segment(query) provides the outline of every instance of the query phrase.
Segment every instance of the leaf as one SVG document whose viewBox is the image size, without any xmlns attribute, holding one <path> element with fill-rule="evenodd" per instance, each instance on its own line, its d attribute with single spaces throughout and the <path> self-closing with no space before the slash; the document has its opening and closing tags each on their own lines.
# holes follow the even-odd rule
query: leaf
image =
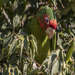
<svg viewBox="0 0 75 75">
<path fill-rule="evenodd" d="M 48 58 L 45 59 L 41 67 L 43 70 L 47 70 L 47 73 L 49 75 L 50 74 L 51 75 L 57 74 L 60 73 L 60 70 L 59 70 L 61 67 L 60 65 L 61 65 L 61 62 L 62 62 L 60 59 L 61 59 L 62 57 L 60 57 L 60 50 L 58 49 L 57 51 L 53 51 L 50 56 L 48 56 Z M 60 61 L 61 61 L 61 62 Z M 48 70 L 47 69 L 48 69 Z"/>
<path fill-rule="evenodd" d="M 70 44 L 71 44 L 66 55 L 66 63 L 68 63 L 71 57 L 73 52 L 75 49 L 75 37 Z"/>
<path fill-rule="evenodd" d="M 9 36 L 4 38 L 3 43 L 3 47 L 8 47 L 8 45 L 11 39 L 12 35 L 11 34 L 9 38 Z"/>
<path fill-rule="evenodd" d="M 42 47 L 44 47 L 48 39 L 48 37 L 47 35 L 42 43 Z"/>
<path fill-rule="evenodd" d="M 52 67 L 51 75 L 58 74 L 59 72 L 59 61 L 57 59 L 55 63 Z"/>
<path fill-rule="evenodd" d="M 24 40 L 24 48 L 26 51 L 29 50 L 29 39 L 28 38 L 30 37 L 26 36 Z"/>
<path fill-rule="evenodd" d="M 8 55 L 13 55 L 11 54 L 15 51 L 17 44 L 18 39 L 14 39 L 11 44 L 7 45 L 9 46 L 9 50 Z"/>
<path fill-rule="evenodd" d="M 22 41 L 24 41 L 24 36 L 22 35 L 17 35 L 18 39 Z"/>
<path fill-rule="evenodd" d="M 18 0 L 14 0 L 13 6 L 13 10 L 16 10 L 18 6 Z"/>
<path fill-rule="evenodd" d="M 30 49 L 30 53 L 32 60 L 35 56 L 36 51 L 37 53 L 37 43 L 36 38 L 32 35 L 29 36 L 30 45 L 31 51 Z"/>
<path fill-rule="evenodd" d="M 14 28 L 18 27 L 19 28 L 21 23 L 20 18 L 19 14 L 18 16 L 17 14 L 13 19 L 13 26 Z"/>
<path fill-rule="evenodd" d="M 21 42 L 21 46 L 20 57 L 20 63 L 22 60 L 22 58 L 23 54 L 22 56 L 24 47 L 24 41 Z"/>
</svg>

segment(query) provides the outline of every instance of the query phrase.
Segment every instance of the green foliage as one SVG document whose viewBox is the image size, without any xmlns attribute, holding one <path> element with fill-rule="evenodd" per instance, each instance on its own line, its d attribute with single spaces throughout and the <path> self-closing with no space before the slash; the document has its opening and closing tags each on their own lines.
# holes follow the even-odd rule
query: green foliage
<svg viewBox="0 0 75 75">
<path fill-rule="evenodd" d="M 75 66 L 74 68 L 75 62 L 75 57 L 73 56 L 73 52 L 75 56 L 75 7 L 75 0 L 38 0 L 40 1 L 36 0 L 0 0 L 0 73 L 2 73 L 4 75 L 55 75 L 53 74 L 59 75 L 57 74 L 66 75 L 74 75 L 75 73 Z M 36 32 L 35 33 L 33 29 L 32 31 L 38 38 L 37 38 L 32 34 L 29 35 L 29 33 L 32 33 L 28 31 L 31 29 L 27 29 L 28 24 L 29 22 L 29 25 L 33 25 L 33 27 L 31 26 L 31 28 L 35 29 L 35 24 L 38 24 L 36 18 L 34 17 L 37 17 L 39 15 L 42 16 L 42 13 L 46 13 L 51 14 L 49 19 L 56 18 L 58 22 L 58 26 L 57 31 L 54 36 L 50 41 L 46 39 L 48 38 L 46 37 L 45 41 L 44 39 L 40 38 L 41 37 L 41 36 L 39 33 L 38 35 L 36 33 L 38 30 L 37 26 L 36 28 Z M 46 42 L 48 42 L 50 43 L 50 47 L 51 51 L 52 51 L 48 57 L 44 56 L 45 58 L 45 60 L 40 65 L 35 59 L 37 54 L 40 58 L 40 52 L 42 53 L 46 53 L 47 52 L 43 50 L 42 52 L 40 50 L 39 55 L 38 53 L 38 49 L 37 44 L 39 37 L 41 40 L 41 41 L 44 40 L 44 41 L 42 44 L 44 48 Z M 48 8 L 44 5 L 47 5 L 51 7 L 53 9 Z M 40 12 L 41 8 L 43 8 L 43 12 Z M 41 29 L 40 27 L 38 34 L 39 32 L 40 33 Z M 47 10 L 50 9 L 50 11 Z M 45 50 L 47 48 L 46 46 Z M 40 61 L 42 60 L 41 58 Z M 36 15 L 37 13 L 38 15 Z M 40 37 L 39 36 L 37 36 L 40 35 Z M 52 11 L 54 12 L 51 12 Z"/>
<path fill-rule="evenodd" d="M 71 46 L 70 46 L 66 55 L 66 60 L 67 64 L 70 59 L 70 56 L 71 58 L 73 51 L 74 53 L 75 47 L 75 39 L 73 39 L 71 43 Z"/>
</svg>

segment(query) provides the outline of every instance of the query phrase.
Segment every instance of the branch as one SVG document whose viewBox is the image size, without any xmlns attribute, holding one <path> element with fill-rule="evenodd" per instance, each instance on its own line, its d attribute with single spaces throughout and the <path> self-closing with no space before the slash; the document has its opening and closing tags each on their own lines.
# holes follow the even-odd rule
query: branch
<svg viewBox="0 0 75 75">
<path fill-rule="evenodd" d="M 10 25 L 11 23 L 10 19 L 8 15 L 4 9 L 2 9 L 2 13 L 5 17 L 5 18 Z"/>
</svg>

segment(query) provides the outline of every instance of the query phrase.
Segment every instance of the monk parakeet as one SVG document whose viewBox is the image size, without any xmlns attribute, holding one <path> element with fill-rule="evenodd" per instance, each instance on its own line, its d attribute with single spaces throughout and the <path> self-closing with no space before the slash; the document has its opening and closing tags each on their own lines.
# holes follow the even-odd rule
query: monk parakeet
<svg viewBox="0 0 75 75">
<path fill-rule="evenodd" d="M 40 63 L 42 63 L 45 58 L 48 54 L 48 50 L 50 49 L 50 44 L 48 39 L 47 41 L 48 37 L 50 40 L 52 38 L 57 27 L 57 22 L 54 16 L 52 8 L 51 8 L 47 6 L 42 6 L 38 12 L 37 10 L 37 14 L 30 20 L 29 21 L 27 25 L 26 26 L 27 29 L 29 34 L 33 34 L 36 38 L 37 40 L 38 54 L 37 54 L 35 59 Z M 45 42 L 45 46 L 44 43 L 43 42 Z"/>
</svg>

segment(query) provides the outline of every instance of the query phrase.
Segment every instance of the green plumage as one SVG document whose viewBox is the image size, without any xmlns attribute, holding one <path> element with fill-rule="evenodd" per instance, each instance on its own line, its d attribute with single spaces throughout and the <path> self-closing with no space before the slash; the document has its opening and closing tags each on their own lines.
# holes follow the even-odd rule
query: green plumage
<svg viewBox="0 0 75 75">
<path fill-rule="evenodd" d="M 46 6 L 45 6 L 43 7 L 42 7 L 38 13 L 37 12 L 36 16 L 31 19 L 26 26 L 26 27 L 28 31 L 26 31 L 30 34 L 32 34 L 36 37 L 37 41 L 38 50 L 38 54 L 37 54 L 35 59 L 40 63 L 42 63 L 45 58 L 48 54 L 49 48 L 50 50 L 50 45 L 49 40 L 46 41 L 44 46 L 42 46 L 43 41 L 44 41 L 46 36 L 47 36 L 45 32 L 45 31 L 42 30 L 38 21 L 37 18 L 38 17 L 42 18 L 43 14 L 47 14 L 51 20 L 52 19 L 54 18 L 52 9 Z"/>
<path fill-rule="evenodd" d="M 47 14 L 49 17 L 49 19 L 54 19 L 53 9 L 47 6 L 43 6 L 43 8 L 42 6 L 36 16 L 40 16 L 41 19 L 43 16 L 43 14 Z M 41 10 L 42 10 L 42 11 L 41 12 Z"/>
</svg>

